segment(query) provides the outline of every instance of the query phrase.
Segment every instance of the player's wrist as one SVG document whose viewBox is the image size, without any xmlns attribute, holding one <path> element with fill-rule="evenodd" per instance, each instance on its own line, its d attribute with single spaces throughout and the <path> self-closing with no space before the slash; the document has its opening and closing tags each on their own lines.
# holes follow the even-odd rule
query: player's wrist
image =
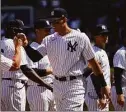
<svg viewBox="0 0 126 112">
<path fill-rule="evenodd" d="M 124 96 L 123 92 L 122 94 L 117 94 L 117 96 Z"/>
<path fill-rule="evenodd" d="M 99 82 L 101 85 L 101 87 L 106 87 L 107 85 L 107 84 L 104 78 L 103 74 L 99 74 L 97 77 Z"/>
</svg>

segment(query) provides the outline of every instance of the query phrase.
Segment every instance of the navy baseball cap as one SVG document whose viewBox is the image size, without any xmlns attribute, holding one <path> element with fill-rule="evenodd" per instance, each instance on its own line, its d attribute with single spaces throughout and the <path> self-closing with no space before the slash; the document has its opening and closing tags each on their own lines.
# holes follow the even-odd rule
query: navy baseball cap
<svg viewBox="0 0 126 112">
<path fill-rule="evenodd" d="M 34 29 L 39 29 L 41 28 L 44 29 L 42 28 L 47 29 L 51 29 L 52 28 L 48 20 L 44 19 L 38 19 L 38 20 L 34 22 Z"/>
<path fill-rule="evenodd" d="M 23 21 L 19 19 L 15 19 L 17 20 L 12 20 L 6 23 L 6 28 L 11 28 L 20 29 L 24 29 L 25 27 Z"/>
<path fill-rule="evenodd" d="M 94 28 L 94 35 L 93 33 L 94 36 L 101 35 L 108 35 L 109 33 L 109 31 L 106 25 L 102 24 L 100 24 L 95 27 L 97 28 Z"/>
<path fill-rule="evenodd" d="M 61 8 L 54 8 L 51 12 L 51 16 L 48 18 L 51 20 L 56 20 L 61 18 L 62 17 L 66 17 L 67 19 L 68 16 L 67 11 L 65 9 Z"/>
</svg>

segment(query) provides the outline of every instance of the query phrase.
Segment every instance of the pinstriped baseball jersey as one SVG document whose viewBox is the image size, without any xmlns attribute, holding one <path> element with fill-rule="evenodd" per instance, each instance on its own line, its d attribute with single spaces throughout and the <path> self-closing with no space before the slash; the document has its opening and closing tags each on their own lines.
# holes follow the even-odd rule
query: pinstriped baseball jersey
<svg viewBox="0 0 126 112">
<path fill-rule="evenodd" d="M 1 40 L 1 48 L 3 51 L 3 55 L 8 58 L 13 59 L 13 57 L 15 53 L 14 48 L 15 50 L 15 47 L 12 39 L 3 38 L 3 40 Z M 25 80 L 28 80 L 28 78 L 23 74 L 21 70 L 16 70 L 18 71 L 8 71 L 4 73 L 3 77 L 6 78 L 11 78 L 9 77 L 13 78 Z M 25 51 L 22 46 L 21 49 L 21 65 L 27 64 L 27 59 Z"/>
<path fill-rule="evenodd" d="M 53 111 L 51 110 L 54 106 L 54 102 L 53 93 L 49 90 L 42 86 L 37 86 L 38 84 L 30 80 L 28 82 L 29 85 L 35 85 L 33 86 L 29 86 L 27 90 L 27 97 L 29 104 L 30 110 L 33 111 Z M 31 62 L 33 65 L 30 67 L 35 67 L 41 69 L 48 69 L 46 68 L 50 67 L 50 63 L 48 58 L 47 55 L 45 56 L 39 61 L 35 63 L 33 63 L 31 60 Z M 45 82 L 50 83 L 54 82 L 53 81 L 54 76 L 53 75 L 50 75 L 42 77 L 43 78 Z M 38 43 L 34 42 L 33 42 L 29 45 L 33 48 L 36 49 L 39 45 Z"/>
<path fill-rule="evenodd" d="M 93 84 L 90 76 L 88 76 L 86 80 L 87 80 L 87 90 L 85 98 L 85 102 L 87 105 L 89 111 L 108 111 L 109 109 L 109 107 L 107 103 L 106 107 L 102 110 L 98 108 L 98 104 L 97 101 L 98 97 L 94 88 L 94 85 Z M 111 82 L 110 84 L 110 67 L 108 57 L 105 51 L 102 49 L 96 46 L 93 46 L 93 48 L 95 52 L 95 57 L 97 61 L 100 65 L 103 72 L 103 74 L 107 84 L 108 85 L 110 86 Z"/>
<path fill-rule="evenodd" d="M 96 46 L 93 46 L 93 48 L 95 52 L 95 57 L 96 59 L 100 65 L 102 69 L 105 80 L 107 84 L 107 85 L 111 86 L 110 77 L 110 67 L 108 57 L 105 51 L 102 49 Z M 89 77 L 91 76 L 87 77 L 87 82 L 88 80 L 87 87 L 88 85 L 87 91 L 89 91 L 93 89 L 94 89 L 94 87 L 92 83 L 91 77 Z"/>
<path fill-rule="evenodd" d="M 25 80 L 27 81 L 28 79 L 22 72 L 20 69 L 16 71 L 8 71 L 3 73 L 2 78 L 12 78 L 12 80 L 5 80 L 7 79 L 3 80 L 2 81 L 2 99 L 1 97 L 2 103 L 2 110 L 5 111 L 25 111 L 26 97 L 26 93 L 24 83 L 21 82 L 21 80 Z M 15 47 L 12 39 L 3 38 L 3 40 L 1 42 L 1 48 L 4 56 L 6 56 L 8 58 L 13 59 L 13 57 L 15 53 Z M 25 51 L 22 46 L 21 49 L 21 65 L 27 64 L 27 59 Z M 14 79 L 22 79 L 20 80 L 13 80 Z"/>
<path fill-rule="evenodd" d="M 35 67 L 41 69 L 45 69 L 49 67 L 51 67 L 50 64 L 49 60 L 47 55 L 45 56 L 38 62 L 33 63 L 29 58 L 30 62 L 28 63 L 32 63 L 32 67 L 35 68 Z M 52 83 L 54 78 L 54 76 L 50 74 L 50 75 L 43 77 L 44 81 L 46 81 L 48 83 Z M 39 46 L 39 44 L 35 42 L 32 42 L 30 46 L 35 49 Z M 32 85 L 36 85 L 38 84 L 34 82 L 30 80 L 29 80 L 28 84 Z"/>
<path fill-rule="evenodd" d="M 122 86 L 126 87 L 126 47 L 121 47 L 115 54 L 113 60 L 113 66 L 116 67 L 122 68 L 124 70 L 122 76 Z"/>
<path fill-rule="evenodd" d="M 47 54 L 49 58 L 51 65 L 53 69 L 53 73 L 54 75 L 58 75 L 58 77 L 72 75 L 81 75 L 83 72 L 85 65 L 86 64 L 84 60 L 89 60 L 93 58 L 94 58 L 94 52 L 91 46 L 89 39 L 86 35 L 86 34 L 79 32 L 75 30 L 72 30 L 70 33 L 63 36 L 60 36 L 57 32 L 53 34 L 46 37 L 43 41 L 41 45 L 37 49 L 44 57 Z"/>
<path fill-rule="evenodd" d="M 3 55 L 1 53 L 1 62 L 0 67 L 3 72 L 6 71 L 7 71 L 11 68 L 13 61 L 11 59 L 7 58 Z"/>
</svg>

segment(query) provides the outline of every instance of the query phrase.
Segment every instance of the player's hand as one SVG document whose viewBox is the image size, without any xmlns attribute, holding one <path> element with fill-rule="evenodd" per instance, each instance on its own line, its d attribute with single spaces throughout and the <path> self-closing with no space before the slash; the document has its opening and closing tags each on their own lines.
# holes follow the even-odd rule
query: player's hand
<svg viewBox="0 0 126 112">
<path fill-rule="evenodd" d="M 107 104 L 106 99 L 105 98 L 101 98 L 103 99 L 99 99 L 98 102 L 97 100 L 99 109 L 101 109 L 101 110 L 105 108 Z"/>
<path fill-rule="evenodd" d="M 13 40 L 14 41 L 15 47 L 19 47 L 23 45 L 23 41 L 20 39 L 19 39 L 15 36 Z"/>
<path fill-rule="evenodd" d="M 46 71 L 46 75 L 52 74 L 52 70 L 53 71 L 51 67 L 49 68 L 47 68 Z"/>
<path fill-rule="evenodd" d="M 117 95 L 117 102 L 119 105 L 123 107 L 125 102 L 124 94 L 119 94 L 121 95 Z"/>
<path fill-rule="evenodd" d="M 108 86 L 104 86 L 106 87 L 101 88 L 101 92 L 102 96 L 106 96 L 107 102 L 109 103 L 111 99 L 110 96 L 111 92 L 110 91 L 110 87 Z"/>
<path fill-rule="evenodd" d="M 23 33 L 18 33 L 16 36 L 17 38 L 22 40 L 23 42 L 23 46 L 27 46 L 28 45 L 28 41 L 26 35 Z"/>
</svg>

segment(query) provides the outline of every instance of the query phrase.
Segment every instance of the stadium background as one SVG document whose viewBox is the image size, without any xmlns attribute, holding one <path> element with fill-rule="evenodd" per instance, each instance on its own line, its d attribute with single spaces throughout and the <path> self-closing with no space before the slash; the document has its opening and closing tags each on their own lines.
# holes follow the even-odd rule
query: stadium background
<svg viewBox="0 0 126 112">
<path fill-rule="evenodd" d="M 106 24 L 111 32 L 109 38 L 109 43 L 106 48 L 110 61 L 111 67 L 112 65 L 112 59 L 113 55 L 117 49 L 121 44 L 121 30 L 123 27 L 126 28 L 126 18 L 125 14 L 126 8 L 126 1 L 124 0 L 1 0 L 1 18 L 2 28 L 3 28 L 4 25 L 6 21 L 13 19 L 22 19 L 27 26 L 33 26 L 33 22 L 38 18 L 44 18 L 49 15 L 50 12 L 52 8 L 56 7 L 60 7 L 64 8 L 68 11 L 69 17 L 69 22 L 68 20 L 69 25 L 73 28 L 80 28 L 81 31 L 86 33 L 92 41 L 92 38 L 93 40 L 91 33 L 93 31 L 93 27 L 97 24 L 101 23 Z M 28 35 L 30 38 L 30 39 L 34 38 L 34 34 L 31 30 L 30 32 L 29 30 Z M 4 34 L 4 30 L 2 29 L 1 31 L 2 37 Z"/>
</svg>

